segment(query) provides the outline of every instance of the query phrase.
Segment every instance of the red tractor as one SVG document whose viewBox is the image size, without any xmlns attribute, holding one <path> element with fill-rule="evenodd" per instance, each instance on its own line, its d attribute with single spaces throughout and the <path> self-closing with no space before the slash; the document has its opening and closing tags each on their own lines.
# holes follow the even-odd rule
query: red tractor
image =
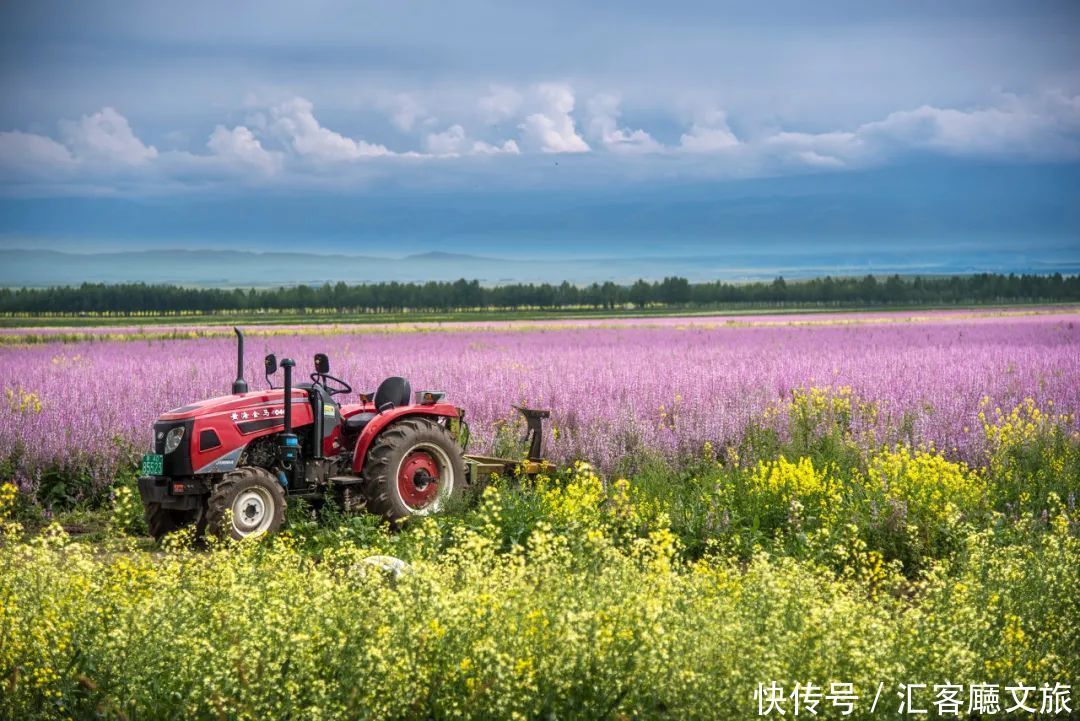
<svg viewBox="0 0 1080 721">
<path fill-rule="evenodd" d="M 294 360 L 282 358 L 283 388 L 273 388 L 272 377 L 280 366 L 272 353 L 264 359 L 269 390 L 250 392 L 243 376 L 243 333 L 237 328 L 237 377 L 232 386 L 232 394 L 196 402 L 166 412 L 153 424 L 155 451 L 143 457 L 139 488 L 150 533 L 157 539 L 183 526 L 194 525 L 198 534 L 206 532 L 238 538 L 275 531 L 282 525 L 288 498 L 305 498 L 321 502 L 331 496 L 348 512 L 364 509 L 393 521 L 438 511 L 454 495 L 472 483 L 509 470 L 532 475 L 549 466 L 541 460 L 542 422 L 549 412 L 519 408 L 528 423 L 529 460 L 521 462 L 464 454 L 469 434 L 463 410 L 446 401 L 446 393 L 429 389 L 412 394 L 408 380 L 398 377 L 386 378 L 373 393 L 359 393 L 358 403 L 341 403 L 337 399 L 352 393 L 351 385 L 331 375 L 328 356 L 316 353 L 309 382 L 293 384 Z"/>
</svg>

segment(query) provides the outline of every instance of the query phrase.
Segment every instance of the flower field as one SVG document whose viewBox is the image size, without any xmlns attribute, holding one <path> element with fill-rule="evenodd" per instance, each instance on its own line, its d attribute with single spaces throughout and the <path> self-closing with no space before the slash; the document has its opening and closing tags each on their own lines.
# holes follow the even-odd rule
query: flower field
<svg viewBox="0 0 1080 721">
<path fill-rule="evenodd" d="M 925 683 L 917 704 L 941 712 L 934 685 L 960 685 L 961 716 L 1071 718 L 1080 701 L 1080 315 L 1073 308 L 1040 311 L 666 319 L 395 328 L 266 328 L 248 338 L 247 379 L 261 388 L 261 354 L 295 357 L 304 369 L 315 352 L 328 352 L 334 374 L 367 391 L 387 375 L 405 375 L 416 388 L 440 388 L 469 413 L 475 451 L 506 450 L 514 434 L 511 403 L 552 409 L 546 448 L 563 470 L 529 483 L 503 480 L 471 493 L 447 513 L 391 531 L 369 517 L 291 507 L 286 530 L 273 538 L 195 548 L 180 534 L 156 548 L 144 535 L 131 480 L 134 459 L 149 445 L 149 423 L 163 410 L 227 391 L 235 370 L 234 342 L 218 328 L 188 339 L 165 329 L 134 328 L 19 340 L 14 330 L 0 343 L 0 524 L 0 716 L 7 718 L 659 718 L 746 719 L 760 715 L 763 688 L 817 685 L 820 717 L 842 715 L 823 693 L 849 683 L 857 697 L 849 718 L 896 718 L 907 686 Z M 396 578 L 362 560 L 377 553 L 405 559 L 410 569 Z M 996 714 L 972 694 L 977 684 L 1001 690 Z M 1025 706 L 1015 707 L 1015 688 L 1032 687 Z"/>
<path fill-rule="evenodd" d="M 315 352 L 328 352 L 334 372 L 360 389 L 373 390 L 384 376 L 403 375 L 416 387 L 447 390 L 453 402 L 467 409 L 478 451 L 490 450 L 498 422 L 511 419 L 513 402 L 552 410 L 554 432 L 545 445 L 557 461 L 587 460 L 609 473 L 652 453 L 672 459 L 698 454 L 706 441 L 719 449 L 739 444 L 751 422 L 765 421 L 786 434 L 786 416 L 774 412 L 799 390 L 824 389 L 872 404 L 873 410 L 854 419 L 853 432 L 873 443 L 932 443 L 952 458 L 980 464 L 986 460 L 986 445 L 978 414 L 1005 413 L 1029 398 L 1047 412 L 1074 412 L 1080 405 L 1080 313 L 965 315 L 946 312 L 915 317 L 896 314 L 784 317 L 586 322 L 548 326 L 523 323 L 380 332 L 297 334 L 290 327 L 248 339 L 247 377 L 253 388 L 262 387 L 261 358 L 267 351 L 298 359 L 298 371 L 306 371 Z M 235 340 L 230 336 L 173 340 L 145 339 L 136 327 L 97 342 L 40 343 L 0 347 L 4 400 L 0 405 L 0 453 L 18 486 L 33 489 L 50 469 L 82 480 L 72 492 L 93 493 L 104 487 L 149 444 L 149 426 L 159 413 L 193 400 L 227 393 L 235 372 Z"/>
</svg>

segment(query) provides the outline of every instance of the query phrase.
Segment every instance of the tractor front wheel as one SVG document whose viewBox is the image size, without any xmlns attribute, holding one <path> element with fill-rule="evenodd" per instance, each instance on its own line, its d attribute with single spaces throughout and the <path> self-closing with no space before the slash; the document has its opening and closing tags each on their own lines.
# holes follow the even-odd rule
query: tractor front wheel
<svg viewBox="0 0 1080 721">
<path fill-rule="evenodd" d="M 465 485 L 465 466 L 461 450 L 448 429 L 427 419 L 407 418 L 388 427 L 377 436 L 369 451 L 364 465 L 365 493 L 368 510 L 392 521 L 397 521 L 413 515 L 429 515 L 444 507 L 449 499 Z"/>
<path fill-rule="evenodd" d="M 229 473 L 215 486 L 207 502 L 206 517 L 208 531 L 217 536 L 241 539 L 249 536 L 275 532 L 283 525 L 286 502 L 284 489 L 269 471 L 260 467 L 246 466 Z"/>
<path fill-rule="evenodd" d="M 144 513 L 149 534 L 158 542 L 166 535 L 192 523 L 197 515 L 197 511 L 176 510 L 162 507 L 160 503 L 150 502 L 144 504 Z"/>
</svg>

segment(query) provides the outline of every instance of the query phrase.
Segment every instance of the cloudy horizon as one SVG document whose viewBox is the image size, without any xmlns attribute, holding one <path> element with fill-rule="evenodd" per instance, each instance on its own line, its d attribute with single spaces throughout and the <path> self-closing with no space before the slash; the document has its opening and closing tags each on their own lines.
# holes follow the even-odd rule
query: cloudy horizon
<svg viewBox="0 0 1080 721">
<path fill-rule="evenodd" d="M 850 174 L 852 178 L 931 162 L 947 169 L 979 164 L 1037 169 L 1080 165 L 1080 63 L 1074 42 L 1080 13 L 1071 2 L 907 4 L 837 2 L 814 7 L 788 1 L 765 8 L 705 3 L 533 6 L 514 3 L 399 6 L 375 3 L 215 4 L 199 0 L 176 7 L 134 3 L 6 5 L 3 10 L 2 88 L 7 99 L 0 113 L 0 239 L 94 244 L 118 234 L 124 223 L 97 212 L 93 225 L 61 235 L 27 220 L 45 199 L 100 199 L 102 207 L 125 197 L 145 208 L 207 207 L 207 198 L 231 198 L 242 204 L 287 197 L 339 196 L 344 230 L 348 199 L 378 195 L 399 206 L 423 203 L 429 194 L 457 195 L 466 210 L 509 192 L 522 202 L 560 191 L 579 193 L 587 206 L 619 201 L 622 195 L 689 184 L 725 195 L 732 183 Z M 155 248 L 171 236 L 162 212 L 159 226 L 146 222 L 144 245 Z M 436 232 L 415 240 L 410 250 L 440 249 L 448 238 Z M 1067 213 L 1053 233 L 1075 239 L 1080 220 Z M 585 227 L 566 226 L 577 244 L 594 242 Z M 679 204 L 661 189 L 654 195 L 676 218 Z M 920 204 L 919 188 L 908 188 L 903 207 Z M 519 232 L 527 217 L 501 218 Z M 1060 189 L 1063 202 L 1076 199 L 1075 189 Z"/>
</svg>

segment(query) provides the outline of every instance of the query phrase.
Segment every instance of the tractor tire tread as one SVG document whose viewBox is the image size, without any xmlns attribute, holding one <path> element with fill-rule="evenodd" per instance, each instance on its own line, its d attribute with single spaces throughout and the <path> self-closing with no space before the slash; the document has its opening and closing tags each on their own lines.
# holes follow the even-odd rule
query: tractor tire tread
<svg viewBox="0 0 1080 721">
<path fill-rule="evenodd" d="M 369 450 L 363 473 L 365 479 L 364 490 L 367 511 L 393 522 L 400 521 L 412 514 L 397 505 L 390 491 L 390 484 L 397 482 L 391 462 L 398 453 L 405 453 L 405 447 L 415 435 L 434 432 L 449 456 L 454 474 L 454 487 L 450 494 L 458 493 L 465 486 L 464 459 L 456 440 L 447 428 L 424 419 L 406 418 L 396 422 L 378 434 Z"/>
<path fill-rule="evenodd" d="M 155 541 L 159 541 L 166 535 L 190 523 L 190 512 L 174 510 L 162 507 L 160 503 L 149 502 L 144 504 L 144 515 L 148 531 Z"/>
</svg>

